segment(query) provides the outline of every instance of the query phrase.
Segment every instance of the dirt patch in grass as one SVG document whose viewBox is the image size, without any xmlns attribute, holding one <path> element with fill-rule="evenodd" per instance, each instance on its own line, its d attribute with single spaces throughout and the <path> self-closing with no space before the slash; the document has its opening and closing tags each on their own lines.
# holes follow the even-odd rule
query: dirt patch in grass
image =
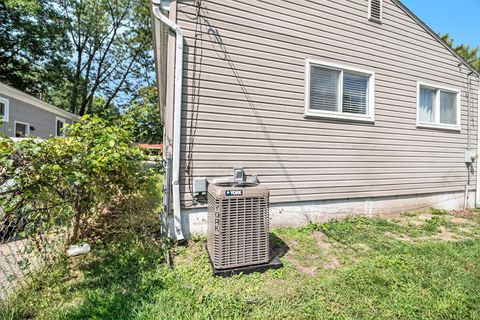
<svg viewBox="0 0 480 320">
<path fill-rule="evenodd" d="M 405 219 L 400 222 L 404 222 L 410 225 L 418 227 L 423 225 L 424 223 L 425 225 L 426 220 L 414 219 Z"/>
<path fill-rule="evenodd" d="M 321 251 L 324 260 L 322 264 L 322 267 L 326 269 L 336 269 L 340 267 L 341 265 L 339 261 L 336 256 L 332 253 L 332 247 L 331 243 L 326 240 L 326 237 L 324 233 L 319 231 L 313 232 L 313 236 L 316 241 L 317 245 Z"/>
<path fill-rule="evenodd" d="M 450 211 L 449 214 L 454 216 L 463 217 L 476 217 L 480 216 L 480 214 L 477 210 L 473 209 L 466 209 L 464 210 L 458 210 Z"/>
<path fill-rule="evenodd" d="M 466 218 L 461 217 L 457 217 L 453 216 L 455 217 L 451 217 L 448 221 L 455 224 L 468 225 L 475 225 L 476 223 Z"/>
<path fill-rule="evenodd" d="M 435 215 L 433 215 L 429 213 L 418 213 L 418 211 L 415 215 L 405 214 L 400 215 L 400 217 L 396 219 L 400 223 L 416 227 L 422 226 L 423 225 L 434 216 Z"/>
<path fill-rule="evenodd" d="M 304 266 L 298 261 L 294 258 L 291 256 L 285 256 L 286 260 L 290 263 L 300 272 L 311 276 L 315 276 L 317 272 L 317 267 L 313 266 L 308 267 Z"/>
<path fill-rule="evenodd" d="M 423 213 L 417 216 L 416 217 L 417 220 L 424 221 L 430 220 L 434 215 L 433 215 L 429 213 Z"/>
<path fill-rule="evenodd" d="M 463 236 L 451 231 L 446 228 L 442 226 L 441 228 L 440 226 L 440 233 L 434 237 L 435 239 L 445 241 L 459 241 L 467 239 Z"/>
<path fill-rule="evenodd" d="M 329 242 L 326 235 L 320 231 L 313 231 L 300 241 L 290 239 L 286 241 L 290 249 L 288 253 L 285 255 L 285 259 L 300 272 L 310 276 L 314 276 L 318 273 L 319 269 L 337 269 L 341 267 L 341 264 L 333 251 L 334 249 L 331 242 Z M 310 246 L 305 247 L 306 242 L 310 244 Z M 313 239 L 313 243 L 309 243 L 312 241 Z"/>
<path fill-rule="evenodd" d="M 285 241 L 289 249 L 285 255 L 285 259 L 297 270 L 301 273 L 311 276 L 317 275 L 317 268 L 316 263 L 320 258 L 318 255 L 310 252 L 312 250 L 304 250 L 303 246 L 305 241 L 301 241 L 293 239 L 286 239 Z"/>
<path fill-rule="evenodd" d="M 424 236 L 414 237 L 404 234 L 398 234 L 390 232 L 385 232 L 384 235 L 388 238 L 400 241 L 413 242 L 437 241 L 459 241 L 466 240 L 466 237 L 450 230 L 443 226 L 438 227 L 438 232 L 430 236 Z M 463 232 L 468 232 L 464 227 Z"/>
</svg>

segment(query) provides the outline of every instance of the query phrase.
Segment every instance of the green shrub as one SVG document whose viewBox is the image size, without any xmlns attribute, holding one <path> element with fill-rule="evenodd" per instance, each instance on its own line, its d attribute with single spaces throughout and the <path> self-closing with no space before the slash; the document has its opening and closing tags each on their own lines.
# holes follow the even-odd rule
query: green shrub
<svg viewBox="0 0 480 320">
<path fill-rule="evenodd" d="M 110 125 L 96 117 L 91 118 L 87 116 L 80 121 L 66 128 L 65 137 L 51 138 L 44 141 L 26 140 L 16 142 L 0 137 L 0 187 L 0 206 L 4 213 L 24 218 L 34 230 L 25 230 L 31 233 L 49 230 L 54 226 L 67 226 L 73 221 L 70 240 L 77 241 L 80 230 L 87 226 L 94 216 L 112 202 L 124 200 L 138 188 L 144 180 L 146 173 L 142 168 L 143 152 L 132 144 L 132 134 L 128 127 L 120 125 Z"/>
<path fill-rule="evenodd" d="M 430 208 L 430 214 L 435 215 L 448 215 L 448 211 L 443 209 L 434 208 Z"/>
<path fill-rule="evenodd" d="M 423 229 L 428 232 L 432 232 L 433 233 L 437 232 L 439 227 L 445 223 L 445 222 L 444 218 L 437 216 L 433 216 L 429 221 L 428 219 L 424 225 L 423 224 Z"/>
<path fill-rule="evenodd" d="M 403 213 L 402 211 L 400 215 L 404 217 L 414 217 L 419 215 L 419 213 L 415 211 L 404 211 Z"/>
</svg>

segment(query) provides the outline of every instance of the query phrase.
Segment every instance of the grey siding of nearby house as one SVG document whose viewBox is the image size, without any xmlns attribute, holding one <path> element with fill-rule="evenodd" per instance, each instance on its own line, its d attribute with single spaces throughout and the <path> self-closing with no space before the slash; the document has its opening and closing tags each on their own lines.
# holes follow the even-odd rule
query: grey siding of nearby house
<svg viewBox="0 0 480 320">
<path fill-rule="evenodd" d="M 15 137 L 15 120 L 24 123 L 29 123 L 35 130 L 30 131 L 31 136 L 39 138 L 48 138 L 51 136 L 55 136 L 56 130 L 56 117 L 64 119 L 67 124 L 74 123 L 72 119 L 58 113 L 54 113 L 40 108 L 32 104 L 30 104 L 7 95 L 0 93 L 0 97 L 5 98 L 9 100 L 9 121 L 2 124 L 1 131 L 9 137 Z"/>
<path fill-rule="evenodd" d="M 467 75 L 470 71 L 446 48 L 391 0 L 384 0 L 383 25 L 367 21 L 368 0 L 283 1 L 275 0 L 203 0 L 199 16 L 192 0 L 177 1 L 177 21 L 184 30 L 186 44 L 182 144 L 182 176 L 183 204 L 191 208 L 190 182 L 193 176 L 213 178 L 232 175 L 232 167 L 243 167 L 247 174 L 256 174 L 271 189 L 271 202 L 305 201 L 423 194 L 464 190 L 468 180 L 468 171 L 464 162 L 464 153 L 467 146 Z M 304 118 L 305 62 L 307 58 L 375 71 L 375 123 Z M 461 132 L 433 129 L 416 128 L 418 81 L 461 89 Z M 473 104 L 472 147 L 477 149 L 478 80 L 473 76 L 472 100 Z M 470 182 L 473 190 L 476 177 L 472 170 Z"/>
</svg>

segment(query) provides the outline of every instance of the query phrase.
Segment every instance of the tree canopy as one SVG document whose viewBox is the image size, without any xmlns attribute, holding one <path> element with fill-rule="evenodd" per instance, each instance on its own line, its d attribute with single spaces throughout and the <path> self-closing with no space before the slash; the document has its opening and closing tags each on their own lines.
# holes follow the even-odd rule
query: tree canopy
<svg viewBox="0 0 480 320">
<path fill-rule="evenodd" d="M 152 40 L 150 25 L 150 9 L 148 0 L 0 0 L 0 81 L 40 98 L 54 105 L 79 115 L 96 114 L 109 118 L 125 115 L 143 119 L 138 126 L 138 133 L 142 132 L 141 142 L 160 142 L 163 134 L 158 114 L 158 104 L 155 98 L 153 65 Z M 132 105 L 136 106 L 139 110 L 133 111 Z"/>
<path fill-rule="evenodd" d="M 461 44 L 459 45 L 455 45 L 454 40 L 448 32 L 440 37 L 461 56 L 475 68 L 480 72 L 480 46 L 474 47 L 470 45 Z"/>
<path fill-rule="evenodd" d="M 20 90 L 27 92 L 36 96 L 45 95 L 61 85 L 68 72 L 68 54 L 71 48 L 62 25 L 62 15 L 54 8 L 54 4 L 42 1 L 30 0 L 0 0 L 0 81 L 11 85 Z"/>
<path fill-rule="evenodd" d="M 11 85 L 79 115 L 94 112 L 95 103 L 102 101 L 103 109 L 127 107 L 132 99 L 131 92 L 137 92 L 140 88 L 149 86 L 153 81 L 153 65 L 149 10 L 148 0 L 44 0 L 0 0 L 0 80 Z"/>
</svg>

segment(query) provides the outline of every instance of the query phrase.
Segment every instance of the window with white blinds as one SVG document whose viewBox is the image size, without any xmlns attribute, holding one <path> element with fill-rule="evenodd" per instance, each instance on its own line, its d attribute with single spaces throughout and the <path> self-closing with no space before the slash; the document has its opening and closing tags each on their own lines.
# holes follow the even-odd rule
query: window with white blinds
<svg viewBox="0 0 480 320">
<path fill-rule="evenodd" d="M 420 83 L 418 85 L 418 108 L 417 125 L 419 126 L 436 127 L 460 130 L 460 91 L 455 89 L 443 88 L 437 86 Z"/>
<path fill-rule="evenodd" d="M 350 119 L 373 121 L 373 115 L 374 73 L 367 71 L 357 70 L 311 60 L 307 60 L 306 106 L 305 111 L 307 116 L 315 116 Z"/>
<path fill-rule="evenodd" d="M 329 69 L 318 66 L 312 65 L 311 69 L 310 84 L 310 108 L 313 110 L 334 111 L 338 111 L 338 106 L 341 72 L 337 70 Z"/>
<path fill-rule="evenodd" d="M 366 114 L 367 112 L 368 89 L 368 85 L 369 77 L 364 75 L 355 74 L 344 72 L 343 81 L 342 112 L 357 114 Z"/>
</svg>

